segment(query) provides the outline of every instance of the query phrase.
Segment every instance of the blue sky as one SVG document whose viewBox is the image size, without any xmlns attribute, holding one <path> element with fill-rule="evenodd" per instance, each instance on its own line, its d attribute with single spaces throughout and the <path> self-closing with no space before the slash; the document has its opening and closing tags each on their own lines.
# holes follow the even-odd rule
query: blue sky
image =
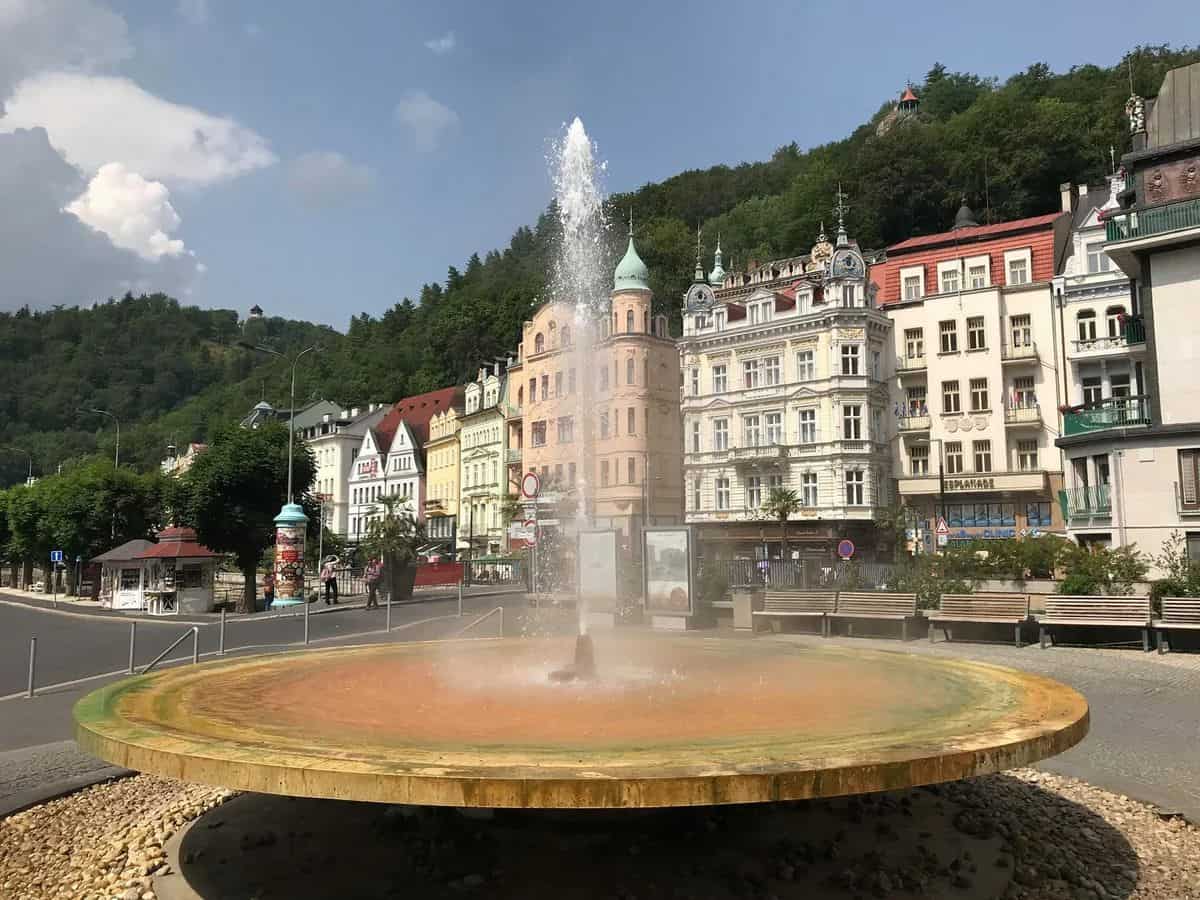
<svg viewBox="0 0 1200 900">
<path fill-rule="evenodd" d="M 572 116 L 580 115 L 608 164 L 607 189 L 626 190 L 688 168 L 767 158 L 776 147 L 794 140 L 804 148 L 843 136 L 934 63 L 1002 78 L 1041 60 L 1060 70 L 1086 61 L 1109 65 L 1133 44 L 1167 42 L 1188 14 L 1183 2 L 1142 2 L 1135 17 L 1116 3 L 921 4 L 671 3 L 324 2 L 44 0 L 37 13 L 5 12 L 0 0 L 0 84 L 8 112 L 0 121 L 0 167 L 12 153 L 24 162 L 23 177 L 0 182 L 9 231 L 25 234 L 30 246 L 0 250 L 0 267 L 26 267 L 0 290 L 0 307 L 89 301 L 124 286 L 162 287 L 200 305 L 246 309 L 257 300 L 268 312 L 344 326 L 353 312 L 378 313 L 476 252 L 504 246 L 516 226 L 532 222 L 551 196 L 545 161 L 548 144 Z M 37 207 L 48 219 L 44 237 L 16 227 L 19 210 Z"/>
</svg>

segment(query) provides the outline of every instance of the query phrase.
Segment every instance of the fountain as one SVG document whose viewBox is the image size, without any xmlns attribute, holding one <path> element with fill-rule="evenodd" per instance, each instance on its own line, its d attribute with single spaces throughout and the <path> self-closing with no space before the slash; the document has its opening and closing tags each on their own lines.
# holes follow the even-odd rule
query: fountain
<svg viewBox="0 0 1200 900">
<path fill-rule="evenodd" d="M 619 808 L 752 803 L 854 794 L 948 781 L 1019 766 L 1067 750 L 1088 732 L 1088 704 L 1075 690 L 1039 676 L 966 660 L 755 639 L 588 631 L 587 602 L 580 602 L 578 630 L 568 637 L 385 644 L 224 660 L 133 677 L 96 690 L 74 708 L 80 748 L 119 766 L 254 792 L 436 806 L 507 808 Z M 574 305 L 579 372 L 586 372 L 590 336 L 606 300 L 605 227 L 592 144 L 576 119 L 556 151 L 555 189 L 563 238 L 551 281 L 555 299 Z M 589 440 L 580 439 L 577 522 L 582 531 L 589 518 Z M 575 418 L 585 432 L 591 415 L 585 382 Z"/>
</svg>

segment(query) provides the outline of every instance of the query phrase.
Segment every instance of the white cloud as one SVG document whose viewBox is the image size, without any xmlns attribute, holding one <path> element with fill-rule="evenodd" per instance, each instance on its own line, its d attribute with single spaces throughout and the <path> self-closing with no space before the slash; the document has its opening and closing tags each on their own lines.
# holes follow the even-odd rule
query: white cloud
<svg viewBox="0 0 1200 900">
<path fill-rule="evenodd" d="M 418 149 L 427 152 L 435 150 L 443 133 L 459 124 L 459 116 L 454 110 L 436 100 L 423 90 L 409 89 L 403 96 L 395 108 L 395 116 L 400 123 L 410 129 Z"/>
<path fill-rule="evenodd" d="M 454 50 L 456 46 L 456 38 L 453 31 L 450 31 L 439 37 L 431 39 L 425 42 L 425 46 L 436 55 L 442 55 L 447 54 Z"/>
<path fill-rule="evenodd" d="M 179 0 L 177 7 L 178 13 L 183 20 L 192 25 L 201 26 L 207 24 L 209 20 L 209 10 L 207 0 Z"/>
<path fill-rule="evenodd" d="M 302 155 L 289 163 L 287 175 L 289 186 L 308 206 L 319 207 L 334 205 L 366 191 L 374 185 L 375 174 L 368 166 L 352 162 L 340 153 L 331 151 L 314 151 Z"/>
<path fill-rule="evenodd" d="M 12 87 L 25 77 L 49 69 L 91 72 L 110 67 L 134 55 L 126 23 L 122 17 L 94 0 L 0 0 L 0 105 L 7 98 Z"/>
<path fill-rule="evenodd" d="M 168 189 L 161 182 L 149 181 L 117 161 L 100 167 L 83 194 L 64 208 L 86 224 L 107 235 L 115 246 L 134 251 L 145 260 L 154 261 L 164 256 L 177 257 L 186 252 L 183 241 L 169 236 L 182 222 L 171 203 Z"/>
<path fill-rule="evenodd" d="M 164 181 L 172 185 L 202 185 L 223 181 L 277 162 L 263 137 L 227 117 L 218 117 L 188 106 L 176 104 L 146 92 L 127 78 L 50 71 L 21 81 L 8 103 L 5 117 L 0 120 L 0 132 L 39 126 L 47 128 L 54 145 L 68 161 L 87 172 L 94 172 L 107 162 L 118 161 L 147 179 Z"/>
</svg>

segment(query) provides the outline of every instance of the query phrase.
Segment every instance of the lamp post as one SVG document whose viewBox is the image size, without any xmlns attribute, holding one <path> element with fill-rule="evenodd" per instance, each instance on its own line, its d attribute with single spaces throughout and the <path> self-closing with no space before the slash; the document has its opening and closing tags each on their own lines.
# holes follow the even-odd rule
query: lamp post
<svg viewBox="0 0 1200 900">
<path fill-rule="evenodd" d="M 114 468 L 119 468 L 120 432 L 120 422 L 117 416 L 111 412 L 106 410 L 95 408 L 80 408 L 78 412 L 95 414 L 104 416 L 110 418 L 114 421 L 116 429 L 116 439 L 114 459 Z"/>
<path fill-rule="evenodd" d="M 313 345 L 298 352 L 291 360 L 290 408 L 288 426 L 287 490 L 285 502 L 274 521 L 276 528 L 276 543 L 274 567 L 277 595 L 273 605 L 288 606 L 305 603 L 304 549 L 308 520 L 301 506 L 293 501 L 293 461 L 295 397 L 296 375 L 299 361 L 307 353 L 319 349 L 319 345 Z M 286 355 L 271 348 L 246 342 L 238 342 L 239 346 L 255 351 L 287 359 Z"/>
</svg>

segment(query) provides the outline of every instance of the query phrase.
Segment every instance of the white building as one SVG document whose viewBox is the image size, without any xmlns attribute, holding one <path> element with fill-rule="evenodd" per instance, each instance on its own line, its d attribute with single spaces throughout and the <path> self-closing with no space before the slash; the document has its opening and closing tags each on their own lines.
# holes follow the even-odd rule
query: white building
<svg viewBox="0 0 1200 900">
<path fill-rule="evenodd" d="M 494 371 L 480 370 L 477 379 L 466 386 L 464 399 L 465 409 L 461 419 L 459 457 L 461 466 L 458 541 L 462 549 L 470 549 L 476 554 L 501 552 L 505 543 L 501 508 L 508 492 L 508 483 L 505 458 L 506 438 L 505 410 L 502 399 L 505 395 L 505 377 L 499 374 L 498 364 Z"/>
<path fill-rule="evenodd" d="M 316 473 L 311 491 L 325 497 L 324 510 L 326 527 L 339 536 L 346 537 L 350 535 L 350 503 L 349 484 L 354 464 L 367 431 L 378 423 L 388 411 L 386 404 L 371 404 L 365 408 L 353 408 L 341 410 L 339 415 L 324 414 L 321 419 L 298 434 L 312 449 L 316 463 Z"/>
<path fill-rule="evenodd" d="M 865 259 L 840 222 L 835 246 L 822 234 L 809 255 L 770 262 L 741 273 L 725 274 L 718 244 L 715 269 L 705 279 L 698 257 L 696 279 L 687 295 L 679 351 L 683 377 L 685 520 L 695 526 L 706 557 L 779 556 L 781 531 L 761 509 L 774 488 L 793 490 L 802 504 L 787 535 L 791 553 L 830 559 L 840 539 L 852 538 L 865 556 L 875 553 L 874 512 L 889 501 L 887 362 L 891 345 L 891 321 L 872 305 Z"/>
</svg>

